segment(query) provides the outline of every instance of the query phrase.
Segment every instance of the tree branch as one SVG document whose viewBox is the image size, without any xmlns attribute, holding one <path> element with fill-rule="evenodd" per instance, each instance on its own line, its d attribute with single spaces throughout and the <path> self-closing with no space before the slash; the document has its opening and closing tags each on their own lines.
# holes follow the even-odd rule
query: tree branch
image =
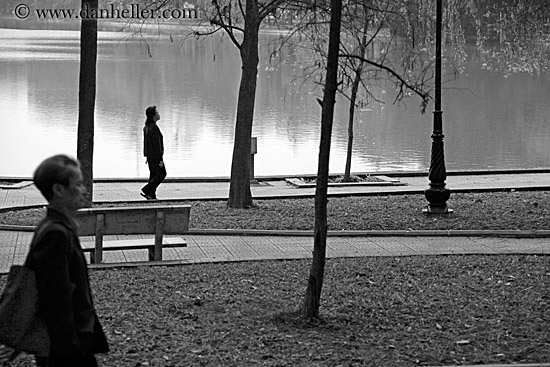
<svg viewBox="0 0 550 367">
<path fill-rule="evenodd" d="M 357 59 L 380 69 L 384 70 L 397 79 L 400 83 L 400 89 L 398 95 L 403 95 L 403 86 L 417 94 L 422 100 L 421 106 L 422 108 L 422 113 L 424 113 L 426 108 L 429 101 L 430 96 L 428 92 L 424 92 L 413 85 L 410 84 L 391 68 L 386 66 L 382 64 L 377 63 L 356 55 L 346 54 L 341 54 L 340 57 Z"/>
<path fill-rule="evenodd" d="M 259 13 L 259 15 L 260 19 L 264 19 L 266 17 L 278 7 L 284 0 L 272 0 L 272 1 L 265 5 L 263 5 L 259 4 L 261 9 L 262 9 Z"/>
<path fill-rule="evenodd" d="M 244 33 L 244 29 L 241 28 L 236 26 L 230 26 L 220 21 L 214 19 L 210 21 L 210 23 L 219 27 L 218 29 L 223 29 L 228 35 L 234 44 L 240 49 L 242 44 L 238 41 L 233 33 L 233 30 L 237 30 Z M 210 33 L 215 33 L 217 30 L 213 32 Z"/>
<path fill-rule="evenodd" d="M 218 20 L 214 17 L 210 19 L 210 23 L 219 27 L 218 29 L 210 33 L 211 34 L 217 32 L 220 28 L 224 30 L 238 49 L 241 49 L 241 44 L 235 36 L 233 31 L 236 30 L 244 33 L 244 29 L 241 28 L 232 24 L 231 19 L 231 7 L 226 7 L 222 10 L 219 3 L 217 1 L 213 1 L 213 2 Z M 229 23 L 225 22 L 223 18 L 228 19 Z M 226 9 L 230 14 L 224 14 Z"/>
<path fill-rule="evenodd" d="M 242 15 L 244 16 L 242 17 L 246 17 L 246 15 L 245 6 L 244 8 L 241 0 L 238 0 L 238 4 Z M 255 0 L 246 0 L 249 1 L 257 1 Z"/>
</svg>

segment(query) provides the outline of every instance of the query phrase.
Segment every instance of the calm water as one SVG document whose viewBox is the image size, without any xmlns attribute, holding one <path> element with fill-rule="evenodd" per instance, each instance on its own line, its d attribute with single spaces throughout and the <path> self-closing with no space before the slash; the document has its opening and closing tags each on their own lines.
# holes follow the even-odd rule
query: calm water
<svg viewBox="0 0 550 367">
<path fill-rule="evenodd" d="M 162 118 L 159 123 L 165 138 L 167 168 L 170 176 L 228 176 L 230 171 L 240 61 L 235 47 L 228 41 L 219 40 L 172 42 L 167 38 L 149 39 L 150 56 L 144 43 L 138 39 L 126 39 L 123 33 L 102 32 L 100 36 L 97 79 L 96 134 L 94 173 L 96 177 L 146 177 L 148 173 L 142 154 L 142 130 L 145 108 L 153 103 L 160 107 Z M 37 31 L 0 29 L 0 109 L 2 113 L 0 143 L 0 176 L 29 176 L 42 157 L 61 152 L 75 155 L 78 101 L 79 33 L 72 31 Z M 507 78 L 484 71 L 473 60 L 464 75 L 447 86 L 443 103 L 447 169 L 519 168 L 550 167 L 550 73 L 540 76 L 518 75 Z M 258 136 L 258 153 L 255 158 L 257 175 L 315 173 L 319 142 L 320 108 L 316 100 L 320 92 L 311 92 L 313 85 L 294 80 L 297 65 L 290 63 L 271 69 L 264 56 L 260 68 L 253 136 Z M 388 91 L 385 105 L 358 111 L 353 166 L 353 171 L 406 170 L 424 171 L 428 169 L 433 105 L 424 116 L 419 111 L 417 98 L 400 105 L 392 105 L 393 97 Z M 335 173 L 344 171 L 347 136 L 347 103 L 343 99 L 337 103 L 330 170 Z M 261 52 L 265 57 L 273 48 L 265 38 Z"/>
</svg>

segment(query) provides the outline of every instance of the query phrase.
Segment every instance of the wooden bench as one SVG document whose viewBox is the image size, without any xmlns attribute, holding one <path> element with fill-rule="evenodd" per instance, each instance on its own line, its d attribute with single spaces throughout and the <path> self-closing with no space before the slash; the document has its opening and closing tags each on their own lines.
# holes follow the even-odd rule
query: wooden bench
<svg viewBox="0 0 550 367">
<path fill-rule="evenodd" d="M 148 249 L 150 261 L 155 260 L 162 260 L 162 247 L 186 247 L 187 243 L 181 238 L 163 238 L 164 234 L 182 234 L 189 230 L 190 205 L 156 205 L 154 206 L 119 207 L 101 207 L 80 209 L 78 212 L 79 236 L 95 236 L 95 242 L 82 243 L 83 251 L 90 252 L 90 263 L 102 263 L 103 251 L 108 251 L 138 249 Z M 155 234 L 154 242 L 147 239 L 129 240 L 103 241 L 103 235 L 134 235 L 136 234 Z"/>
</svg>

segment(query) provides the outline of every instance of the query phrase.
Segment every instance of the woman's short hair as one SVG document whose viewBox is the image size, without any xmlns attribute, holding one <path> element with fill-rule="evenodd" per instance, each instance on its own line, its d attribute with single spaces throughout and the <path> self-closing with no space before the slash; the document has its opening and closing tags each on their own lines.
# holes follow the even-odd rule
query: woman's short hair
<svg viewBox="0 0 550 367">
<path fill-rule="evenodd" d="M 146 111 L 146 115 L 147 119 L 153 119 L 155 117 L 156 113 L 157 107 L 153 105 L 154 106 L 151 106 L 147 107 Z"/>
<path fill-rule="evenodd" d="M 50 201 L 53 196 L 53 185 L 57 183 L 65 186 L 69 186 L 71 178 L 75 177 L 75 171 L 70 167 L 80 169 L 80 165 L 77 160 L 69 156 L 60 154 L 61 155 L 56 155 L 46 159 L 37 167 L 34 173 L 33 180 L 35 185 L 46 199 L 46 200 Z"/>
</svg>

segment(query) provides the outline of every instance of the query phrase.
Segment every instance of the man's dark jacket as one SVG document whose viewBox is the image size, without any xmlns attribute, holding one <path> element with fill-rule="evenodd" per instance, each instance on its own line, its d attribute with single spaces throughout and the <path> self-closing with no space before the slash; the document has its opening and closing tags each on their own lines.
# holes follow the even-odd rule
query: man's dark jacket
<svg viewBox="0 0 550 367">
<path fill-rule="evenodd" d="M 148 161 L 157 163 L 163 160 L 164 147 L 163 142 L 163 136 L 158 126 L 155 122 L 148 122 L 144 127 L 144 156 L 147 157 Z"/>
<path fill-rule="evenodd" d="M 86 262 L 81 247 L 74 222 L 58 211 L 48 208 L 47 216 L 38 226 L 33 239 L 27 260 L 26 265 L 35 271 L 39 301 L 39 312 L 45 321 L 51 341 L 50 356 L 58 359 L 77 362 L 82 356 L 88 356 L 95 353 L 108 352 L 109 348 L 102 327 L 94 310 Z"/>
</svg>

